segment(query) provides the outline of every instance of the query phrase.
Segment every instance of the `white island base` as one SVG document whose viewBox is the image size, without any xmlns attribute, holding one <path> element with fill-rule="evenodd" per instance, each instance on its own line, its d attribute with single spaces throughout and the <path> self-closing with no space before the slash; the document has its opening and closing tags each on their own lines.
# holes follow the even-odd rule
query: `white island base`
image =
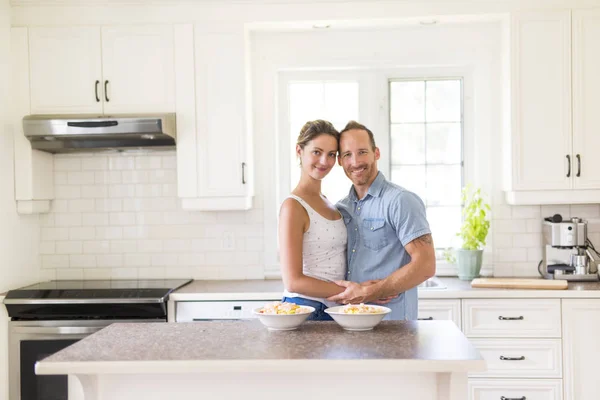
<svg viewBox="0 0 600 400">
<path fill-rule="evenodd" d="M 371 332 L 346 332 L 333 322 L 307 322 L 296 331 L 270 332 L 257 321 L 230 321 L 165 324 L 114 324 L 37 363 L 36 374 L 65 374 L 69 376 L 69 400 L 162 400 L 245 399 L 252 398 L 285 400 L 382 399 L 467 400 L 467 373 L 485 370 L 485 362 L 459 329 L 451 321 L 384 321 Z"/>
</svg>

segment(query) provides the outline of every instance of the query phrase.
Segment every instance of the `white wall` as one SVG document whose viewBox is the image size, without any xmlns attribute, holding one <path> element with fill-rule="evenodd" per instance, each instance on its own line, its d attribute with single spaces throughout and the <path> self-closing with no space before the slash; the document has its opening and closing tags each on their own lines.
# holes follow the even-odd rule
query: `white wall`
<svg viewBox="0 0 600 400">
<path fill-rule="evenodd" d="M 0 293 L 12 288 L 36 282 L 38 279 L 39 269 L 38 251 L 39 241 L 38 217 L 21 217 L 17 215 L 14 198 L 13 153 L 12 128 L 9 121 L 10 95 L 8 88 L 10 80 L 10 15 L 9 0 L 0 0 Z M 5 308 L 0 305 L 0 400 L 8 399 L 7 356 L 7 318 Z"/>
</svg>

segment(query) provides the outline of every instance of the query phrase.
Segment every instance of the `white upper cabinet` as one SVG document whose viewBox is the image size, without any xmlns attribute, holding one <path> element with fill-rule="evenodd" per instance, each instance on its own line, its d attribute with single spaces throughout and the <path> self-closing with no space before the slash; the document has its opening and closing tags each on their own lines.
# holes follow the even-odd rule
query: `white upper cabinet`
<svg viewBox="0 0 600 400">
<path fill-rule="evenodd" d="M 573 10 L 573 133 L 574 177 L 573 184 L 576 189 L 600 189 L 600 159 L 597 154 L 600 147 L 600 118 L 598 114 L 600 106 L 600 10 Z"/>
<path fill-rule="evenodd" d="M 32 114 L 79 113 L 97 113 L 101 114 L 130 113 L 171 112 L 175 110 L 174 53 L 174 37 L 172 24 L 158 26 L 98 27 L 48 28 L 31 28 L 30 41 L 31 108 Z"/>
<path fill-rule="evenodd" d="M 507 189 L 507 201 L 511 204 L 555 204 L 600 203 L 600 161 L 594 154 L 600 143 L 600 121 L 595 114 L 600 106 L 600 78 L 597 73 L 600 67 L 600 10 L 559 10 L 519 13 L 513 16 L 511 29 L 512 121 L 511 144 L 512 159 L 511 183 Z"/>
<path fill-rule="evenodd" d="M 95 113 L 102 113 L 101 91 L 102 77 L 101 46 L 100 29 L 95 27 L 31 28 L 29 34 L 30 74 L 31 100 L 31 114 Z"/>
<path fill-rule="evenodd" d="M 571 156 L 571 42 L 570 11 L 547 11 L 549 12 L 522 13 L 512 16 L 512 99 L 513 111 L 512 115 L 513 153 L 513 190 L 569 189 L 572 185 L 568 170 L 568 160 Z"/>
<path fill-rule="evenodd" d="M 213 31 L 196 25 L 195 38 L 195 74 L 197 130 L 196 151 L 194 155 L 178 162 L 180 194 L 184 208 L 202 210 L 246 210 L 252 207 L 253 186 L 252 181 L 252 145 L 250 124 L 247 120 L 249 105 L 249 91 L 247 86 L 248 62 L 246 55 L 246 34 L 243 27 Z M 195 187 L 196 191 L 188 190 Z"/>
<path fill-rule="evenodd" d="M 174 39 L 172 26 L 142 26 L 138 27 L 102 27 L 102 55 L 104 106 L 104 113 L 140 112 L 141 113 L 174 111 L 175 106 L 174 63 Z"/>
</svg>

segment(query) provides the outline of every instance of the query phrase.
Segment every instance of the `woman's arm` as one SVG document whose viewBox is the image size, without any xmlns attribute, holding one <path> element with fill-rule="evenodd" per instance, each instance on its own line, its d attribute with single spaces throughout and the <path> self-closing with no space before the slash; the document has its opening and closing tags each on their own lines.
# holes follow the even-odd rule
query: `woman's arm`
<svg viewBox="0 0 600 400">
<path fill-rule="evenodd" d="M 303 241 L 303 236 L 309 227 L 310 221 L 305 209 L 295 199 L 286 199 L 281 207 L 279 225 L 279 237 L 280 257 L 283 281 L 286 289 L 291 292 L 313 297 L 325 298 L 342 292 L 345 289 L 333 283 L 303 275 L 303 261 L 302 257 Z"/>
</svg>

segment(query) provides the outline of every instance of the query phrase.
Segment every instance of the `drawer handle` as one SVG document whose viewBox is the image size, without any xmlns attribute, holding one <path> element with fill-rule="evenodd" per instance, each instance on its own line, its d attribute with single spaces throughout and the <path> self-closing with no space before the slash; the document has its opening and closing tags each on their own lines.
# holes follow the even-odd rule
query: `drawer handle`
<svg viewBox="0 0 600 400">
<path fill-rule="evenodd" d="M 519 398 L 511 398 L 503 396 L 501 396 L 500 399 L 503 400 L 526 400 L 526 396 L 523 396 Z"/>
<path fill-rule="evenodd" d="M 518 361 L 525 360 L 525 356 L 515 357 L 511 357 L 499 356 L 500 360 L 514 361 Z"/>
<path fill-rule="evenodd" d="M 515 317 L 507 317 L 499 316 L 498 319 L 501 320 L 524 320 L 524 318 L 523 316 Z"/>
<path fill-rule="evenodd" d="M 432 320 L 434 319 L 431 315 L 430 317 L 418 318 L 418 320 Z"/>
</svg>

